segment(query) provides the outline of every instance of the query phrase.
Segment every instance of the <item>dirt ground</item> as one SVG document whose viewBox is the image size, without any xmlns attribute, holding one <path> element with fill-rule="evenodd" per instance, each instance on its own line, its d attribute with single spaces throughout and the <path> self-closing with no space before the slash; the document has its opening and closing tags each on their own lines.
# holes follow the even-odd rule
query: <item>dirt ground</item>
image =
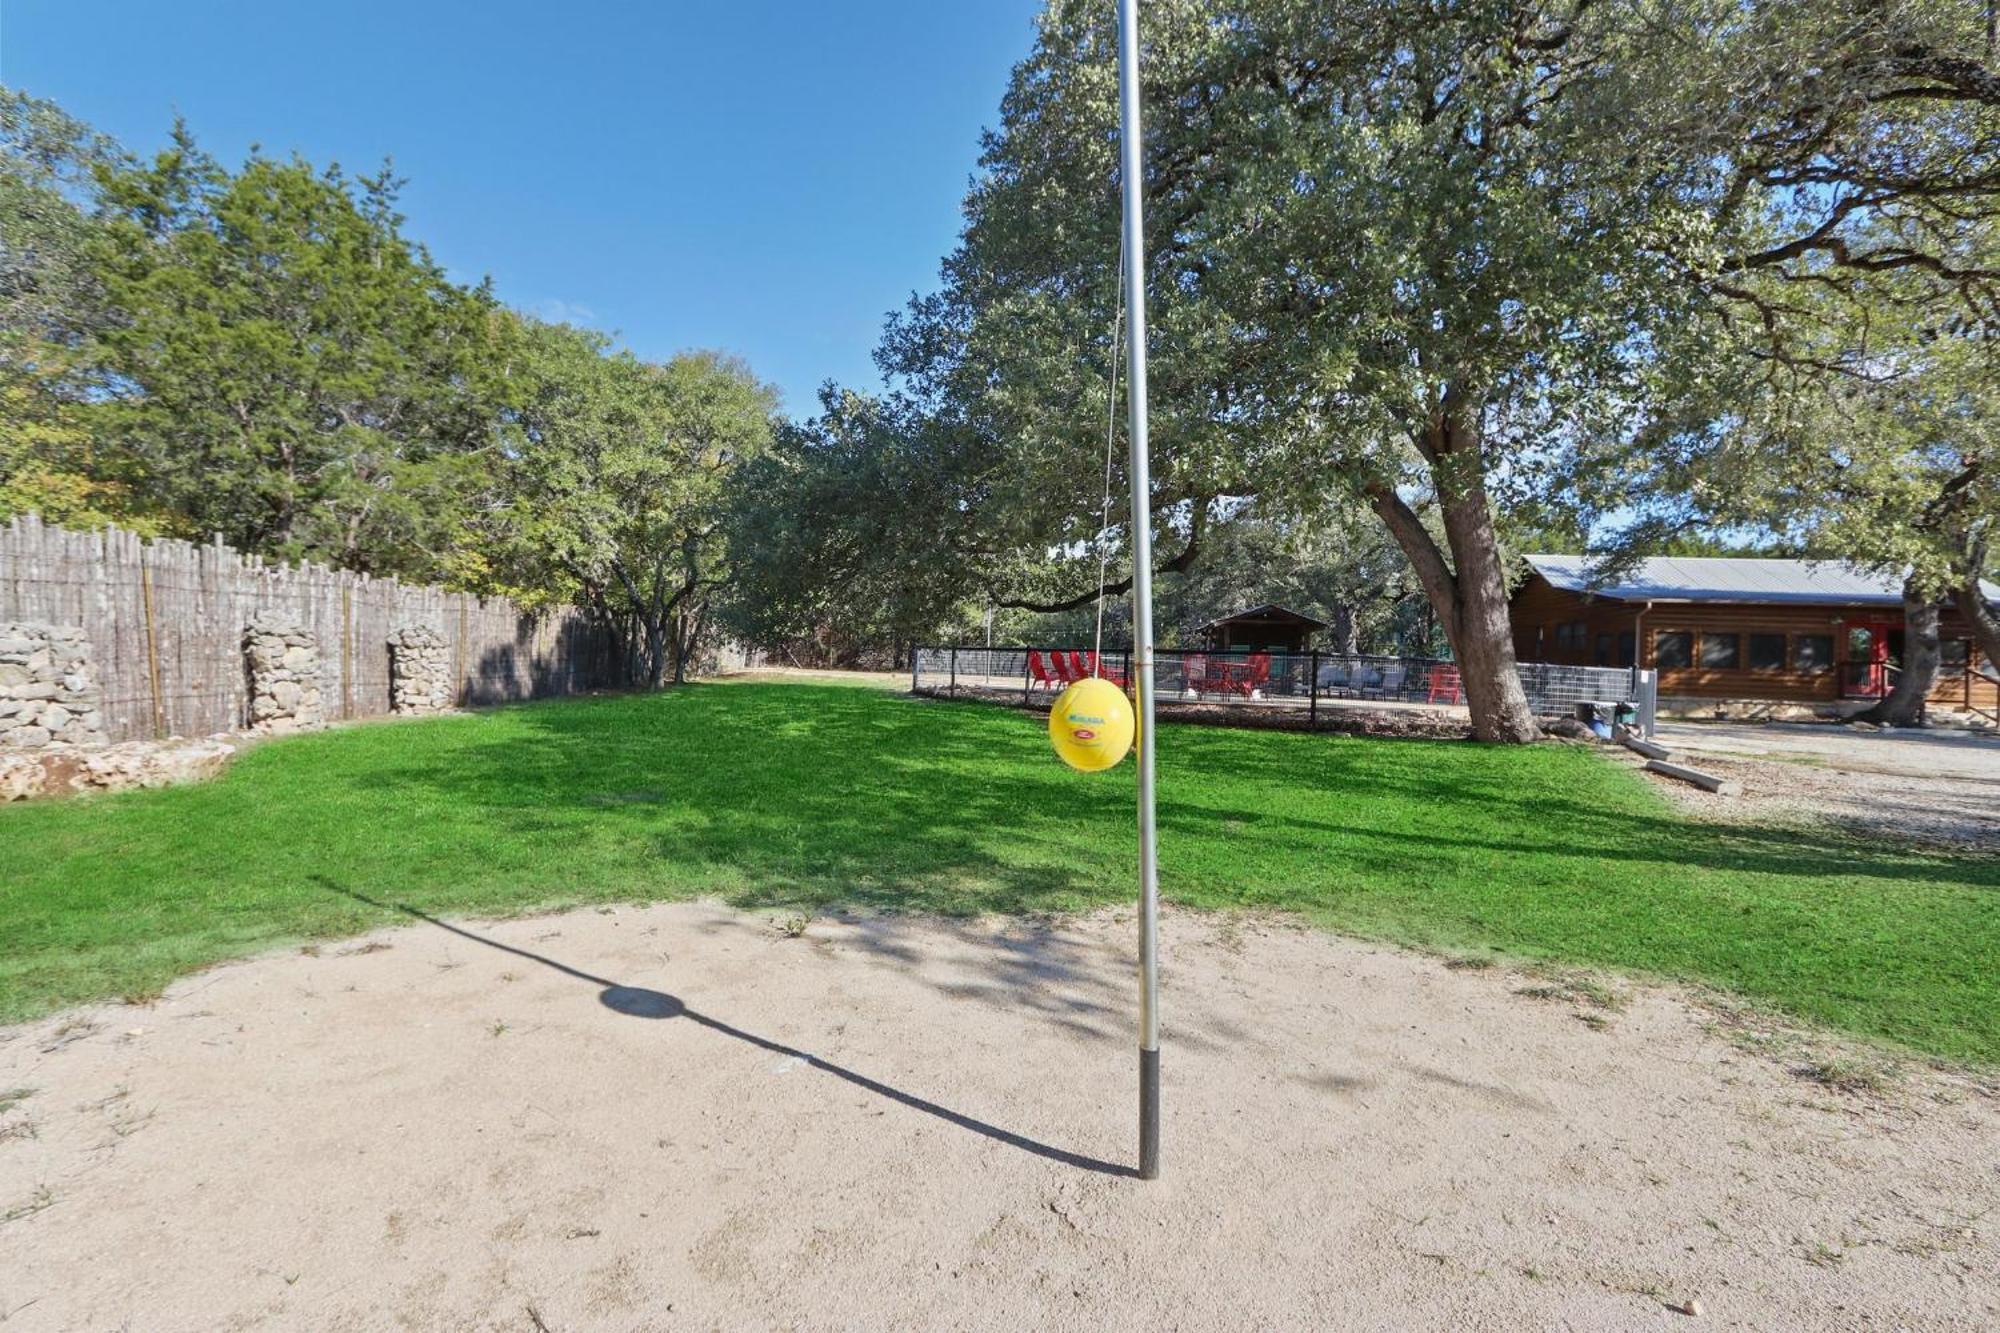
<svg viewBox="0 0 2000 1333">
<path fill-rule="evenodd" d="M 149 1007 L 97 1007 L 0 1032 L 0 1229 L 0 1327 L 13 1330 L 891 1328 L 1981 1329 L 2000 1325 L 2000 1099 L 1966 1077 L 1918 1069 L 1881 1092 L 1836 1092 L 1718 1032 L 1714 1012 L 1668 990 L 1640 990 L 1620 1009 L 1500 968 L 1473 970 L 1278 923 L 1173 912 L 1164 918 L 1165 1179 L 1133 1180 L 1132 923 L 1114 913 L 1054 924 L 856 918 L 778 923 L 708 903 L 477 924 L 420 922 L 311 953 L 264 957 L 186 979 Z"/>
<path fill-rule="evenodd" d="M 1829 823 L 1865 835 L 1951 847 L 1969 847 L 2000 852 L 2000 736 L 1956 730 L 1882 731 L 1816 724 L 1663 723 L 1656 738 L 1676 751 L 1676 760 L 1742 783 L 1741 795 L 1721 798 L 1665 779 L 1655 779 L 1678 802 L 1700 817 L 1729 820 Z"/>
</svg>

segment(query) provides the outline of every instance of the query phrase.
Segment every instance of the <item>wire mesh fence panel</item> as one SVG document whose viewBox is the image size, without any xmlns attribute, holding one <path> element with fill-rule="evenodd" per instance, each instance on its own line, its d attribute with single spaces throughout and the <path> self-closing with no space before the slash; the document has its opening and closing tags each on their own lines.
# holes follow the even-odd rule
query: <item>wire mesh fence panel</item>
<svg viewBox="0 0 2000 1333">
<path fill-rule="evenodd" d="M 1619 704 L 1630 705 L 1639 716 L 1644 730 L 1651 735 L 1651 719 L 1655 708 L 1656 676 L 1652 671 L 1621 667 L 1596 667 L 1546 663 L 1525 663 L 1518 667 L 1529 702 L 1539 715 L 1572 715 L 1580 704 L 1588 703 L 1615 708 Z"/>
<path fill-rule="evenodd" d="M 1352 704 L 1460 707 L 1465 704 L 1464 685 L 1457 664 L 1443 659 L 1354 654 L 1179 650 L 1156 650 L 1153 674 L 1159 702 L 1317 709 Z M 1089 649 L 1051 648 L 918 647 L 912 657 L 912 688 L 925 693 L 1014 695 L 1024 702 L 1051 694 L 1085 675 L 1100 674 L 1122 685 L 1128 683 L 1129 652 L 1109 649 L 1097 660 Z M 1656 678 L 1651 671 L 1530 663 L 1518 667 L 1530 706 L 1542 716 L 1572 715 L 1580 703 L 1633 706 L 1645 733 L 1651 734 L 1656 703 Z"/>
</svg>

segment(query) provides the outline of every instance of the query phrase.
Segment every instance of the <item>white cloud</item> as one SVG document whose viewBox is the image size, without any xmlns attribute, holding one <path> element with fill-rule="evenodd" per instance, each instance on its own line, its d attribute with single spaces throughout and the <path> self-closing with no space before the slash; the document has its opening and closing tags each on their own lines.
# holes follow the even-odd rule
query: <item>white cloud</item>
<svg viewBox="0 0 2000 1333">
<path fill-rule="evenodd" d="M 534 303 L 529 311 L 538 318 L 547 322 L 586 326 L 596 324 L 597 313 L 586 305 L 557 298 L 545 298 Z"/>
</svg>

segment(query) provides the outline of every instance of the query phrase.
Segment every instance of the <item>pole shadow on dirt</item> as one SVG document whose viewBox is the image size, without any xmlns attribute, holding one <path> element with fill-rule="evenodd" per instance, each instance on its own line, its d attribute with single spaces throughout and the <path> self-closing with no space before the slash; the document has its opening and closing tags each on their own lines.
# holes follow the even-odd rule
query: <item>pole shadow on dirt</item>
<svg viewBox="0 0 2000 1333">
<path fill-rule="evenodd" d="M 1043 1158 L 1083 1170 L 1123 1177 L 1136 1177 L 1136 1169 L 1049 1145 L 910 1094 L 810 1053 L 739 1028 L 687 1006 L 680 998 L 662 991 L 626 985 L 582 971 L 559 961 L 479 934 L 402 903 L 381 901 L 339 884 L 322 874 L 311 878 L 330 891 L 379 910 L 402 914 L 486 947 L 509 953 L 600 988 L 598 1002 L 616 1013 L 642 1019 L 684 1019 L 706 1029 L 781 1056 L 792 1058 L 876 1095 L 974 1133 Z"/>
</svg>

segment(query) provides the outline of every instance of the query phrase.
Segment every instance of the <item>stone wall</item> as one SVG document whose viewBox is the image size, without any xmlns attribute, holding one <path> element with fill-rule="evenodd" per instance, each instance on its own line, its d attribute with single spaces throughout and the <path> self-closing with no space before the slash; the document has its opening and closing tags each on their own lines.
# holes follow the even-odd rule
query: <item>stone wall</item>
<svg viewBox="0 0 2000 1333">
<path fill-rule="evenodd" d="M 401 715 L 424 715 L 447 711 L 454 706 L 453 667 L 448 642 L 440 631 L 428 625 L 416 624 L 403 627 L 390 635 L 392 712 Z"/>
<path fill-rule="evenodd" d="M 95 683 L 90 644 L 81 628 L 24 622 L 0 622 L 0 749 L 31 752 L 53 746 L 93 746 L 102 743 L 101 696 Z"/>
<path fill-rule="evenodd" d="M 203 780 L 219 775 L 241 747 L 241 742 L 227 736 L 191 740 L 141 741 L 90 747 L 47 746 L 35 751 L 0 748 L 0 802 L 156 787 Z"/>
<path fill-rule="evenodd" d="M 92 649 L 92 678 L 102 695 L 102 732 L 110 743 L 239 731 L 251 716 L 244 628 L 261 620 L 308 626 L 318 635 L 320 685 L 328 722 L 388 716 L 392 709 L 390 640 L 401 627 L 420 623 L 440 630 L 449 644 L 454 704 L 487 705 L 621 688 L 631 684 L 629 652 L 618 626 L 572 606 L 526 607 L 507 598 L 486 598 L 305 563 L 287 566 L 215 544 L 146 538 L 114 528 L 79 533 L 44 524 L 31 513 L 0 517 L 0 621 L 82 627 Z"/>
<path fill-rule="evenodd" d="M 325 719 L 320 682 L 320 662 L 316 635 L 308 628 L 293 623 L 266 620 L 252 623 L 244 632 L 253 730 L 277 734 L 323 727 Z"/>
</svg>

